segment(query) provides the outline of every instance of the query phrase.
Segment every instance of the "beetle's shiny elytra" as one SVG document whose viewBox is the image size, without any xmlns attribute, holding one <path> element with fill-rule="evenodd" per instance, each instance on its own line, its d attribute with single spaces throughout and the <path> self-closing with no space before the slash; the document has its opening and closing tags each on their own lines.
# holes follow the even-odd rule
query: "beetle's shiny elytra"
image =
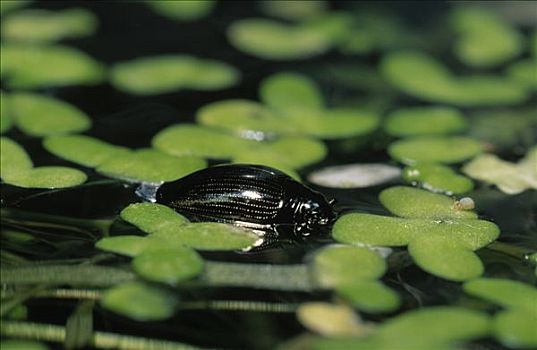
<svg viewBox="0 0 537 350">
<path fill-rule="evenodd" d="M 307 236 L 311 234 L 325 234 L 336 217 L 331 205 L 322 194 L 307 187 L 278 170 L 264 166 L 233 164 L 216 166 L 200 170 L 173 182 L 163 184 L 158 190 L 156 198 L 157 202 L 168 206 L 194 221 L 214 221 L 228 223 L 265 232 L 281 233 L 292 233 L 298 236 Z"/>
</svg>

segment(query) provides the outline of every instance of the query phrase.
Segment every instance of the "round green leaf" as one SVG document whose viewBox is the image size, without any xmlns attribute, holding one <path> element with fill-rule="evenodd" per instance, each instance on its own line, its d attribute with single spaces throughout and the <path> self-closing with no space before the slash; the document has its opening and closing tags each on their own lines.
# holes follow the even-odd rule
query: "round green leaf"
<svg viewBox="0 0 537 350">
<path fill-rule="evenodd" d="M 198 20 L 208 15 L 212 11 L 216 4 L 216 1 L 212 0 L 184 0 L 180 1 L 158 0 L 146 0 L 145 3 L 154 11 L 160 15 L 176 20 L 183 21 L 189 21 Z"/>
<path fill-rule="evenodd" d="M 251 55 L 270 60 L 282 60 L 303 59 L 323 53 L 329 50 L 332 46 L 332 41 L 328 36 L 317 29 L 299 25 L 293 26 L 270 20 L 259 18 L 250 18 L 236 21 L 228 28 L 227 34 L 230 41 L 236 48 Z"/>
<path fill-rule="evenodd" d="M 455 200 L 447 196 L 430 192 L 425 190 L 402 186 L 395 186 L 384 190 L 379 194 L 379 198 L 382 204 L 391 212 L 398 216 L 410 218 L 449 219 L 468 219 L 477 218 L 476 212 L 458 209 L 454 206 Z"/>
<path fill-rule="evenodd" d="M 96 242 L 95 246 L 99 249 L 106 251 L 115 253 L 132 257 L 138 255 L 147 248 L 147 241 L 144 237 L 136 236 L 130 236 L 124 235 L 126 236 L 105 237 Z"/>
<path fill-rule="evenodd" d="M 84 166 L 91 167 L 96 167 L 102 164 L 108 159 L 112 159 L 124 154 L 128 154 L 130 150 L 124 147 L 116 146 L 105 142 L 98 139 L 83 135 L 59 135 L 45 138 L 43 142 L 44 148 L 51 153 L 59 157 Z"/>
<path fill-rule="evenodd" d="M 3 44 L 1 48 L 2 58 L 0 63 L 2 79 L 10 88 L 27 89 L 32 89 L 56 86 L 85 85 L 93 85 L 101 82 L 104 76 L 104 67 L 86 54 L 76 49 L 58 45 L 52 46 L 9 44 Z"/>
<path fill-rule="evenodd" d="M 11 111 L 9 107 L 8 95 L 0 91 L 0 133 L 3 133 L 9 130 L 12 126 L 13 122 L 11 114 Z"/>
<path fill-rule="evenodd" d="M 169 225 L 162 229 L 154 231 L 152 237 L 156 237 L 172 243 L 185 245 L 200 250 L 236 250 L 249 248 L 261 242 L 261 238 L 250 230 L 245 229 L 228 224 L 207 222 L 208 223 L 195 223 L 186 225 L 176 226 Z"/>
<path fill-rule="evenodd" d="M 469 138 L 456 136 L 450 137 L 428 137 L 424 136 L 422 137 L 410 138 L 394 142 L 389 146 L 388 151 L 391 157 L 401 162 L 408 164 L 412 164 L 416 162 L 458 163 L 474 157 L 483 151 L 482 145 L 476 140 Z"/>
<path fill-rule="evenodd" d="M 532 312 L 537 314 L 537 306 L 536 302 L 537 298 L 537 288 L 521 282 L 506 279 L 494 278 L 479 278 L 465 283 L 463 287 L 465 292 L 474 296 L 482 298 L 505 307 L 513 307 Z"/>
<path fill-rule="evenodd" d="M 322 111 L 317 114 L 310 112 L 306 109 L 293 118 L 298 118 L 301 122 L 300 126 L 303 133 L 312 136 L 327 140 L 363 136 L 375 131 L 378 127 L 380 122 L 380 117 L 376 114 L 367 110 L 351 108 L 339 108 L 335 109 L 330 109 Z M 293 113 L 298 112 L 295 109 Z"/>
<path fill-rule="evenodd" d="M 530 89 L 537 90 L 537 76 L 534 71 L 537 71 L 537 59 L 533 58 L 519 61 L 512 64 L 506 71 L 507 76 L 514 81 L 515 81 Z"/>
<path fill-rule="evenodd" d="M 132 268 L 142 277 L 148 280 L 170 284 L 176 284 L 183 281 L 188 280 L 198 275 L 203 270 L 204 262 L 200 255 L 192 249 L 185 247 L 178 247 L 162 248 L 158 247 L 157 249 L 146 249 L 132 260 Z"/>
<path fill-rule="evenodd" d="M 395 136 L 411 136 L 435 134 L 445 134 L 456 133 L 462 131 L 467 128 L 467 123 L 462 114 L 455 108 L 436 106 L 431 106 L 427 107 L 415 107 L 399 109 L 389 115 L 385 122 L 384 128 L 388 134 Z"/>
<path fill-rule="evenodd" d="M 302 20 L 322 14 L 328 9 L 328 2 L 321 0 L 311 0 L 306 2 L 300 1 L 280 1 L 276 2 L 268 0 L 263 0 L 260 4 L 261 11 L 268 15 L 287 20 Z"/>
<path fill-rule="evenodd" d="M 60 100 L 36 94 L 24 93 L 12 93 L 9 98 L 9 102 L 12 107 L 12 113 L 18 128 L 28 135 L 40 137 L 59 134 L 74 133 L 84 131 L 91 127 L 91 120 L 86 114 L 74 106 Z"/>
<path fill-rule="evenodd" d="M 375 252 L 367 248 L 361 247 L 339 246 L 332 246 L 323 249 L 316 254 L 311 266 L 314 278 L 319 286 L 328 288 L 350 284 L 360 281 L 375 279 L 380 277 L 386 272 L 386 264 L 383 258 Z"/>
<path fill-rule="evenodd" d="M 2 340 L 0 343 L 0 348 L 3 350 L 48 350 L 49 348 L 44 344 L 35 341 L 27 340 Z"/>
<path fill-rule="evenodd" d="M 291 109 L 298 107 L 303 108 L 319 109 L 323 108 L 323 97 L 319 88 L 315 82 L 306 76 L 295 73 L 285 72 L 275 74 L 270 76 L 261 82 L 259 92 L 261 100 L 270 107 L 282 110 Z"/>
<path fill-rule="evenodd" d="M 257 141 L 244 139 L 212 129 L 194 125 L 182 124 L 184 125 L 175 125 L 165 128 L 155 135 L 152 141 L 152 146 L 161 151 L 175 156 L 190 155 L 219 159 L 229 159 L 240 152 L 257 144 Z"/>
<path fill-rule="evenodd" d="M 468 192 L 472 190 L 474 186 L 472 180 L 456 173 L 450 168 L 441 164 L 431 163 L 418 163 L 411 166 L 407 166 L 403 171 L 403 178 L 408 182 L 415 184 L 419 184 L 424 188 L 430 191 L 437 192 L 444 192 L 449 195 L 454 194 L 459 194 Z"/>
<path fill-rule="evenodd" d="M 433 307 L 423 308 L 407 312 L 384 323 L 378 328 L 375 338 L 390 341 L 392 345 L 399 344 L 402 348 L 406 343 L 422 344 L 422 347 L 410 347 L 414 349 L 431 348 L 437 349 L 431 344 L 443 344 L 451 342 L 457 342 L 484 337 L 490 333 L 491 322 L 487 315 L 483 313 L 457 307 L 443 307 Z M 426 344 L 430 345 L 423 347 Z"/>
<path fill-rule="evenodd" d="M 113 66 L 110 75 L 111 83 L 118 89 L 133 94 L 148 95 L 165 93 L 181 89 L 214 90 L 226 88 L 238 82 L 240 74 L 235 68 L 222 62 L 211 60 L 207 60 L 185 55 L 165 55 L 159 56 L 139 58 L 131 61 L 119 63 Z"/>
<path fill-rule="evenodd" d="M 434 275 L 453 281 L 465 281 L 481 276 L 484 270 L 483 264 L 479 258 L 472 250 L 468 249 L 456 240 L 450 237 L 434 236 L 423 236 L 416 239 L 412 240 L 408 246 L 408 251 L 418 266 L 422 269 Z"/>
<path fill-rule="evenodd" d="M 33 164 L 29 156 L 23 148 L 15 142 L 6 137 L 0 137 L 0 177 L 15 176 L 19 173 L 23 173 L 33 168 Z"/>
<path fill-rule="evenodd" d="M 71 187 L 79 185 L 83 183 L 87 180 L 87 175 L 83 172 L 77 169 L 59 166 L 44 166 L 25 170 L 27 171 L 15 172 L 2 177 L 5 182 L 15 186 L 26 188 L 45 188 L 50 189 Z"/>
<path fill-rule="evenodd" d="M 537 332 L 535 331 L 537 328 L 537 312 L 530 312 L 518 309 L 515 310 L 507 310 L 496 314 L 493 320 L 494 324 L 494 330 L 495 336 L 501 343 L 510 348 L 537 348 Z"/>
<path fill-rule="evenodd" d="M 165 181 L 173 181 L 185 176 L 195 171 L 203 168 L 207 165 L 206 161 L 200 158 L 192 156 L 183 156 L 177 157 L 169 155 L 153 149 L 142 149 L 134 152 L 118 154 L 112 158 L 108 158 L 101 164 L 97 167 L 97 171 L 108 176 L 128 180 L 126 181 L 159 183 Z"/>
<path fill-rule="evenodd" d="M 359 310 L 370 313 L 390 312 L 396 310 L 400 304 L 400 300 L 398 294 L 378 281 L 359 281 L 352 283 L 339 286 L 336 287 L 336 293 L 341 297 L 348 301 Z"/>
<path fill-rule="evenodd" d="M 29 10 L 21 11 L 8 17 L 2 21 L 2 39 L 7 41 L 30 42 L 36 43 L 41 42 L 51 42 L 69 38 L 83 37 L 93 34 L 97 28 L 97 19 L 90 11 L 80 8 L 72 8 L 59 11 L 37 10 L 33 9 Z"/>
<path fill-rule="evenodd" d="M 180 226 L 184 225 L 189 222 L 185 217 L 179 214 L 169 207 L 160 204 L 152 203 L 133 203 L 121 211 L 120 216 L 122 219 L 130 223 L 147 233 L 155 233 L 164 230 L 173 230 Z"/>
<path fill-rule="evenodd" d="M 114 287 L 105 291 L 100 301 L 101 305 L 105 308 L 109 310 L 137 321 L 154 321 L 166 319 L 172 316 L 177 303 L 177 297 L 159 288 L 153 287 L 140 282 L 128 282 Z"/>
</svg>

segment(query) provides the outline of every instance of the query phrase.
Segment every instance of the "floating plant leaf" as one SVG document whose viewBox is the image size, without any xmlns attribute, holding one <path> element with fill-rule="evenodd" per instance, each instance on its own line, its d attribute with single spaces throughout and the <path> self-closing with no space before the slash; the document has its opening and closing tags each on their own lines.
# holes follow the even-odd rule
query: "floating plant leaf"
<svg viewBox="0 0 537 350">
<path fill-rule="evenodd" d="M 305 2 L 301 1 L 280 1 L 262 0 L 260 3 L 260 9 L 266 14 L 275 17 L 287 20 L 298 20 L 296 21 L 307 19 L 324 13 L 328 8 L 328 2 L 321 0 L 313 0 Z"/>
<path fill-rule="evenodd" d="M 494 184 L 503 192 L 509 194 L 517 194 L 529 189 L 537 189 L 537 146 L 529 150 L 525 158 L 517 163 L 513 163 L 502 160 L 496 156 L 491 154 L 484 154 L 477 157 L 462 168 L 463 172 L 472 178 Z"/>
<path fill-rule="evenodd" d="M 319 109 L 323 108 L 323 97 L 321 91 L 314 81 L 303 75 L 295 73 L 284 72 L 272 75 L 262 81 L 259 90 L 260 98 L 267 106 L 277 109 L 282 110 L 298 108 Z"/>
<path fill-rule="evenodd" d="M 11 339 L 9 340 L 4 340 L 0 341 L 0 348 L 3 350 L 48 350 L 49 348 L 44 344 L 36 341 L 28 340 L 17 340 Z M 4 2 L 10 2 L 8 1 L 1 1 Z"/>
<path fill-rule="evenodd" d="M 398 294 L 380 282 L 376 281 L 359 281 L 359 280 L 352 283 L 343 285 L 336 287 L 336 293 L 361 311 L 372 313 L 388 312 L 396 310 L 400 304 L 400 300 Z"/>
<path fill-rule="evenodd" d="M 0 137 L 0 175 L 3 179 L 6 176 L 16 176 L 17 174 L 25 172 L 32 169 L 33 165 L 32 161 L 24 149 L 19 145 L 17 143 L 6 137 Z"/>
<path fill-rule="evenodd" d="M 174 227 L 168 224 L 165 229 L 156 230 L 151 237 L 159 238 L 172 244 L 180 244 L 200 250 L 236 250 L 250 248 L 260 241 L 260 237 L 250 230 L 227 224 L 206 222 L 208 223 L 196 223 Z"/>
<path fill-rule="evenodd" d="M 175 296 L 159 288 L 150 286 L 141 282 L 128 282 L 114 287 L 105 291 L 100 301 L 103 307 L 109 310 L 132 319 L 139 321 L 153 321 L 166 319 L 170 317 L 174 314 L 174 310 L 177 304 L 177 300 Z"/>
<path fill-rule="evenodd" d="M 285 169 L 298 169 L 318 162 L 324 159 L 328 152 L 327 148 L 322 142 L 311 138 L 299 137 L 282 138 L 270 143 L 260 143 L 254 147 L 242 150 L 232 159 L 237 163 L 253 163 L 277 167 L 281 166 Z"/>
<path fill-rule="evenodd" d="M 112 67 L 110 79 L 112 84 L 117 88 L 123 91 L 135 94 L 144 95 L 160 94 L 182 89 L 211 90 L 223 89 L 236 84 L 241 74 L 230 65 L 218 61 L 198 58 L 185 55 L 162 55 L 164 56 L 145 57 L 125 62 L 119 63 Z"/>
<path fill-rule="evenodd" d="M 204 264 L 203 259 L 193 249 L 186 247 L 168 247 L 170 248 L 147 249 L 133 259 L 132 264 L 134 271 L 144 278 L 152 281 L 170 284 L 176 284 L 183 281 L 188 280 L 198 275 L 202 271 Z"/>
<path fill-rule="evenodd" d="M 66 102 L 52 98 L 36 94 L 24 93 L 12 93 L 9 97 L 9 102 L 11 107 L 12 115 L 18 128 L 28 135 L 40 137 L 59 134 L 74 133 L 84 131 L 91 127 L 91 120 L 86 114 L 74 106 Z"/>
<path fill-rule="evenodd" d="M 191 21 L 198 20 L 208 15 L 212 11 L 216 4 L 216 1 L 212 0 L 183 0 L 179 1 L 159 0 L 146 0 L 145 3 L 154 11 L 160 15 L 176 20 L 183 21 Z"/>
<path fill-rule="evenodd" d="M 440 164 L 432 163 L 418 163 L 403 169 L 403 178 L 408 182 L 413 184 L 418 183 L 424 188 L 430 191 L 437 192 L 444 192 L 447 194 L 458 194 L 465 193 L 473 189 L 473 181 L 463 175 L 459 175 L 449 167 Z"/>
<path fill-rule="evenodd" d="M 352 308 L 344 305 L 319 302 L 308 302 L 300 305 L 297 311 L 297 318 L 303 326 L 308 329 L 324 336 L 333 337 L 350 336 L 352 335 L 357 336 L 362 335 L 367 331 L 367 327 L 361 321 L 359 317 Z"/>
<path fill-rule="evenodd" d="M 379 198 L 382 204 L 391 212 L 399 216 L 410 218 L 447 219 L 472 219 L 477 217 L 476 212 L 465 210 L 461 210 L 454 206 L 455 202 L 452 198 L 441 194 L 432 193 L 428 191 L 404 186 L 396 186 L 384 190 L 380 193 Z"/>
<path fill-rule="evenodd" d="M 458 163 L 471 158 L 482 152 L 483 148 L 479 142 L 470 138 L 459 136 L 446 137 L 422 136 L 400 140 L 393 143 L 389 146 L 388 151 L 391 157 L 406 164 L 412 164 L 416 162 Z"/>
<path fill-rule="evenodd" d="M 464 247 L 458 242 L 451 237 L 439 236 L 434 235 L 432 236 L 423 236 L 412 240 L 408 246 L 408 250 L 413 259 L 420 268 L 430 273 L 443 278 L 454 281 L 466 281 L 480 276 L 484 270 L 483 264 L 477 255 L 471 250 Z"/>
<path fill-rule="evenodd" d="M 319 115 L 309 113 L 309 118 L 306 118 L 307 110 L 297 116 L 302 121 L 301 128 L 302 132 L 308 135 L 328 140 L 362 136 L 370 133 L 377 129 L 380 123 L 380 117 L 375 113 L 364 109 L 354 108 L 339 108 L 335 109 L 329 109 L 324 111 Z"/>
<path fill-rule="evenodd" d="M 79 185 L 83 183 L 87 180 L 87 175 L 83 172 L 77 169 L 60 166 L 43 166 L 30 169 L 23 172 L 19 172 L 8 175 L 2 177 L 5 182 L 15 186 L 26 188 L 46 188 L 50 189 L 71 187 Z"/>
<path fill-rule="evenodd" d="M 79 164 L 89 167 L 97 167 L 107 160 L 124 154 L 128 154 L 130 150 L 124 147 L 116 146 L 105 142 L 98 139 L 83 135 L 60 135 L 45 138 L 43 142 L 44 148 L 51 153 L 59 157 L 70 161 Z"/>
<path fill-rule="evenodd" d="M 537 315 L 537 288 L 521 282 L 512 280 L 497 278 L 479 278 L 465 283 L 463 287 L 465 292 L 474 296 L 479 297 L 499 305 L 510 308 L 518 308 Z"/>
<path fill-rule="evenodd" d="M 361 213 L 353 213 L 344 215 L 337 220 L 332 231 L 333 238 L 337 241 L 349 244 L 366 244 L 384 246 L 403 246 L 408 244 L 413 240 L 425 236 L 437 236 L 451 238 L 466 249 L 476 250 L 487 245 L 496 239 L 499 234 L 499 228 L 493 223 L 488 221 L 471 219 L 455 220 L 407 219 Z"/>
<path fill-rule="evenodd" d="M 173 230 L 180 226 L 184 225 L 189 222 L 185 217 L 179 214 L 169 207 L 160 204 L 152 203 L 133 203 L 121 211 L 120 215 L 122 219 L 134 225 L 146 233 L 155 233 L 164 230 L 169 229 Z"/>
<path fill-rule="evenodd" d="M 375 186 L 399 179 L 401 175 L 400 168 L 384 164 L 348 164 L 344 165 L 328 167 L 317 170 L 309 174 L 308 181 L 317 185 L 332 188 L 361 188 Z"/>
<path fill-rule="evenodd" d="M 454 108 L 435 106 L 429 107 L 414 107 L 399 109 L 389 115 L 384 125 L 386 132 L 394 136 L 411 136 L 435 134 L 445 134 L 456 133 L 464 130 L 467 126 L 467 122 L 459 111 Z"/>
<path fill-rule="evenodd" d="M 493 321 L 493 325 L 495 336 L 500 342 L 510 348 L 533 348 L 537 347 L 537 332 L 535 331 L 537 328 L 537 312 L 534 312 L 517 309 L 506 310 L 496 314 Z"/>
<path fill-rule="evenodd" d="M 0 133 L 3 133 L 9 130 L 12 126 L 13 122 L 9 105 L 8 95 L 0 91 Z"/>
<path fill-rule="evenodd" d="M 176 180 L 195 171 L 206 167 L 206 161 L 200 158 L 193 156 L 183 156 L 177 157 L 169 155 L 153 149 L 142 149 L 131 152 L 120 154 L 106 160 L 97 167 L 97 171 L 108 176 L 124 179 L 128 181 L 157 183 Z"/>
<path fill-rule="evenodd" d="M 230 41 L 237 49 L 254 56 L 270 60 L 284 60 L 303 59 L 323 53 L 329 50 L 332 46 L 332 39 L 317 29 L 301 25 L 290 25 L 266 19 L 258 18 L 249 18 L 236 21 L 228 28 L 227 34 Z"/>
<path fill-rule="evenodd" d="M 144 237 L 136 236 L 129 236 L 125 235 L 123 236 L 107 237 L 103 238 L 96 242 L 95 246 L 99 249 L 115 253 L 132 257 L 138 255 L 142 252 L 147 248 L 147 241 Z"/>
<path fill-rule="evenodd" d="M 460 106 L 479 106 L 515 104 L 525 101 L 528 97 L 528 91 L 517 83 L 504 78 L 492 76 L 476 76 L 456 77 L 443 65 L 427 54 L 417 51 L 400 51 L 391 53 L 385 56 L 381 64 L 381 71 L 385 78 L 395 87 L 405 93 L 425 100 L 452 104 Z"/>
<path fill-rule="evenodd" d="M 507 76 L 514 81 L 518 82 L 523 85 L 530 89 L 537 90 L 537 74 L 534 73 L 537 71 L 537 58 L 522 60 L 515 63 L 508 67 L 506 71 Z"/>
<path fill-rule="evenodd" d="M 162 130 L 153 137 L 152 146 L 161 151 L 176 156 L 191 155 L 219 159 L 229 159 L 244 150 L 256 145 L 257 141 L 248 140 L 244 139 L 212 129 L 194 125 L 182 124 L 184 125 L 173 125 Z"/>
<path fill-rule="evenodd" d="M 32 0 L 11 0 L 7 1 L 0 1 L 0 14 L 3 15 L 5 13 L 25 6 L 32 2 Z"/>
<path fill-rule="evenodd" d="M 32 89 L 56 86 L 85 85 L 93 85 L 101 82 L 104 76 L 104 69 L 102 65 L 81 51 L 73 48 L 58 45 L 54 46 L 10 44 L 2 44 L 1 49 L 1 63 L 0 61 L 2 79 L 8 87 L 22 89 Z"/>
<path fill-rule="evenodd" d="M 488 68 L 496 66 L 513 58 L 521 53 L 523 49 L 523 38 L 521 34 L 507 22 L 493 12 L 480 7 L 470 7 L 464 6 L 455 9 L 451 17 L 452 26 L 459 35 L 455 45 L 455 53 L 460 60 L 466 64 L 473 67 Z"/>
<path fill-rule="evenodd" d="M 38 10 L 32 9 L 19 12 L 8 17 L 2 21 L 2 39 L 7 41 L 30 42 L 36 43 L 41 42 L 50 42 L 57 41 L 68 38 L 74 38 L 87 36 L 93 34 L 97 28 L 97 18 L 88 10 L 81 8 L 71 8 L 59 11 Z"/>
<path fill-rule="evenodd" d="M 383 258 L 375 252 L 367 248 L 361 247 L 339 246 L 332 246 L 320 250 L 315 256 L 311 267 L 315 278 L 317 282 L 320 286 L 328 288 L 350 284 L 363 280 L 373 280 L 382 276 L 386 270 L 386 264 Z M 353 268 L 359 266 L 361 268 Z"/>
</svg>

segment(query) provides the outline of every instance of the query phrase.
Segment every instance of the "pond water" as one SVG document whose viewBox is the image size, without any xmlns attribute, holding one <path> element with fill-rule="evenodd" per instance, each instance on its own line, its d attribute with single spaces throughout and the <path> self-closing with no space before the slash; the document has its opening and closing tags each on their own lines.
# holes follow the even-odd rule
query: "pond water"
<svg viewBox="0 0 537 350">
<path fill-rule="evenodd" d="M 112 348 L 129 349 L 221 348 L 226 349 L 516 349 L 537 347 L 537 194 L 537 15 L 532 2 L 457 3 L 447 2 L 270 1 L 2 1 L 2 46 L 1 285 L 2 349 Z M 295 180 L 333 200 L 338 217 L 330 234 L 259 241 L 260 234 L 225 224 L 192 223 L 179 213 L 140 197 L 140 183 L 152 190 L 202 168 L 231 162 L 266 165 L 283 171 L 282 189 Z"/>
</svg>

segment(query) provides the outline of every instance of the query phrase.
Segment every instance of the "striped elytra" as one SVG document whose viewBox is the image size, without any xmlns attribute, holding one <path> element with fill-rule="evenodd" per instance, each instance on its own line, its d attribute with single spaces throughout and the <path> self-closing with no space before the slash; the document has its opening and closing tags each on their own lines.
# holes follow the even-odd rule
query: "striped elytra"
<svg viewBox="0 0 537 350">
<path fill-rule="evenodd" d="M 332 206 L 323 195 L 305 186 L 278 170 L 260 165 L 233 164 L 215 166 L 200 170 L 173 182 L 163 184 L 158 190 L 156 198 L 157 202 L 168 206 L 193 221 L 212 221 L 228 223 L 260 231 L 279 234 L 290 233 L 300 236 L 326 233 L 335 218 L 335 214 Z"/>
</svg>

